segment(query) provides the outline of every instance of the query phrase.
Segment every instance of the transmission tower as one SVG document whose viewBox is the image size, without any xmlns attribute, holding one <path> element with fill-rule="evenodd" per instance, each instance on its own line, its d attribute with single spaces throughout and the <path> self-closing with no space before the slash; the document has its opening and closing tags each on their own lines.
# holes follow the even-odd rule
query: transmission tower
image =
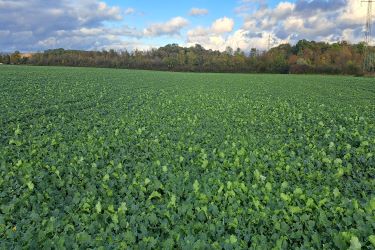
<svg viewBox="0 0 375 250">
<path fill-rule="evenodd" d="M 268 52 L 271 48 L 271 34 L 269 34 L 267 44 L 267 50 Z M 371 1 L 373 0 L 369 0 Z"/>
<path fill-rule="evenodd" d="M 372 36 L 372 5 L 375 1 L 375 0 L 363 0 L 361 1 L 368 4 L 367 10 L 367 14 L 365 30 L 365 42 L 364 47 L 365 45 L 364 56 L 364 60 L 363 67 L 365 71 L 374 71 L 375 69 L 375 55 L 373 49 L 371 48 Z"/>
</svg>

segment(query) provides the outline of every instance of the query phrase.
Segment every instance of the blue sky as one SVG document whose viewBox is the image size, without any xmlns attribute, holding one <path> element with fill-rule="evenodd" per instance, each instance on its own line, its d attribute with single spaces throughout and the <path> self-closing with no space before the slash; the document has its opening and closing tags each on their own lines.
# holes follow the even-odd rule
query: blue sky
<svg viewBox="0 0 375 250">
<path fill-rule="evenodd" d="M 112 48 L 118 50 L 146 49 L 165 45 L 169 43 L 177 43 L 183 46 L 191 46 L 198 43 L 209 49 L 223 50 L 228 46 L 248 51 L 252 48 L 265 49 L 267 45 L 268 37 L 271 37 L 271 45 L 276 46 L 282 43 L 294 43 L 301 39 L 335 42 L 342 40 L 357 42 L 363 40 L 363 29 L 366 11 L 366 4 L 362 4 L 359 0 L 286 0 L 282 1 L 272 0 L 225 0 L 221 1 L 207 0 L 176 1 L 168 0 L 161 1 L 151 0 L 59 0 L 52 1 L 46 0 L 0 0 L 0 51 L 41 51 L 47 49 L 57 48 L 95 50 L 108 49 Z"/>
<path fill-rule="evenodd" d="M 236 13 L 236 8 L 242 5 L 241 1 L 232 0 L 234 1 L 226 0 L 222 1 L 208 0 L 196 0 L 186 1 L 166 0 L 162 1 L 148 0 L 124 0 L 110 0 L 106 3 L 113 5 L 120 6 L 126 10 L 129 8 L 136 10 L 136 14 L 126 16 L 123 22 L 125 24 L 130 24 L 138 28 L 144 27 L 153 22 L 161 22 L 165 21 L 172 16 L 188 16 L 189 11 L 193 8 L 208 9 L 208 14 L 191 18 L 188 20 L 192 26 L 210 26 L 212 22 L 221 17 L 231 17 L 235 22 L 234 28 L 236 29 L 240 28 L 243 20 L 239 13 Z M 259 6 L 258 0 L 247 3 L 251 8 L 250 11 L 256 11 Z M 273 0 L 268 1 L 263 2 L 272 8 L 282 1 Z M 169 39 L 159 39 L 167 43 Z"/>
<path fill-rule="evenodd" d="M 151 22 L 159 21 L 164 21 L 172 16 L 187 16 L 191 8 L 201 8 L 209 10 L 208 15 L 192 19 L 190 20 L 194 24 L 207 25 L 216 18 L 227 16 L 233 16 L 235 5 L 232 1 L 223 1 L 223 3 L 217 4 L 217 1 L 201 0 L 203 1 L 173 1 L 169 0 L 161 1 L 144 0 L 136 1 L 128 1 L 112 0 L 107 2 L 116 5 L 121 6 L 124 8 L 133 8 L 138 11 L 144 13 L 144 15 L 132 15 L 127 18 L 130 21 L 135 25 L 140 26 L 145 25 Z"/>
<path fill-rule="evenodd" d="M 190 25 L 195 26 L 210 26 L 212 22 L 221 17 L 232 17 L 235 21 L 234 28 L 239 28 L 241 24 L 241 17 L 235 14 L 235 9 L 237 6 L 236 1 L 223 1 L 218 4 L 218 1 L 210 0 L 177 1 L 169 0 L 162 1 L 146 0 L 141 0 L 137 1 L 133 0 L 127 1 L 115 0 L 105 1 L 112 5 L 120 6 L 125 9 L 134 9 L 135 13 L 130 15 L 126 15 L 122 23 L 130 25 L 141 29 L 155 22 L 166 22 L 170 17 L 174 16 L 189 17 L 189 11 L 193 8 L 207 9 L 209 14 L 189 18 Z M 173 39 L 163 36 L 164 37 L 148 38 L 148 40 L 152 40 L 160 44 L 166 44 L 171 42 L 182 43 L 185 39 L 182 37 L 174 37 Z M 108 23 L 109 26 L 119 24 Z M 276 3 L 276 1 L 269 1 L 271 2 Z M 186 27 L 183 31 L 187 31 Z"/>
<path fill-rule="evenodd" d="M 193 0 L 187 1 L 165 0 L 161 1 L 149 0 L 124 0 L 108 0 L 107 3 L 125 8 L 133 8 L 145 14 L 144 16 L 136 15 L 128 19 L 136 25 L 138 20 L 140 23 L 139 25 L 146 24 L 150 21 L 162 21 L 171 16 L 187 16 L 187 15 L 191 8 L 200 8 L 209 10 L 208 15 L 198 18 L 192 19 L 191 22 L 197 25 L 208 25 L 216 19 L 225 16 L 230 17 L 234 17 L 239 20 L 241 19 L 235 14 L 235 8 L 239 6 L 240 1 L 230 1 L 226 0 L 222 1 L 208 0 Z M 267 1 L 267 4 L 274 6 L 280 1 L 271 0 L 273 1 Z M 255 8 L 257 4 L 253 4 Z M 239 21 L 237 25 L 241 25 Z"/>
</svg>

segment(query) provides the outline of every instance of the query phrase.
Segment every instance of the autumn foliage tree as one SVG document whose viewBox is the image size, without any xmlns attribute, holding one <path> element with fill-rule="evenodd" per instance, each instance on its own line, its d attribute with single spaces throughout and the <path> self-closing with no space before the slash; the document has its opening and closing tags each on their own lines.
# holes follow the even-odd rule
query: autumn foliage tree
<svg viewBox="0 0 375 250">
<path fill-rule="evenodd" d="M 130 51 L 117 51 L 113 50 L 91 51 L 66 50 L 62 49 L 47 50 L 42 53 L 36 53 L 30 58 L 23 58 L 18 51 L 9 55 L 0 56 L 0 62 L 17 64 L 24 63 L 35 65 L 87 66 L 92 67 L 104 67 L 179 71 L 208 72 L 232 72 L 255 73 L 295 73 L 299 74 L 308 73 L 339 74 L 348 74 L 357 75 L 362 73 L 361 67 L 364 56 L 364 43 L 352 44 L 345 41 L 331 44 L 320 42 L 301 40 L 294 45 L 282 44 L 267 51 L 259 51 L 253 48 L 247 53 L 238 49 L 228 48 L 224 51 L 207 50 L 198 44 L 191 47 L 182 47 L 176 44 L 170 44 L 160 48 L 143 51 L 138 50 Z"/>
</svg>

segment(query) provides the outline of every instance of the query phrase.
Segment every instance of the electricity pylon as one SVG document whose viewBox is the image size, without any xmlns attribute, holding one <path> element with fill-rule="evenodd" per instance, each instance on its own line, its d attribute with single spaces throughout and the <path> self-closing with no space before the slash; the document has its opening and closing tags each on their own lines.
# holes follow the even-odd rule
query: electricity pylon
<svg viewBox="0 0 375 250">
<path fill-rule="evenodd" d="M 267 44 L 267 50 L 268 52 L 271 48 L 271 34 L 269 34 Z"/>
<path fill-rule="evenodd" d="M 365 45 L 363 67 L 364 71 L 375 71 L 375 56 L 374 52 L 371 48 L 372 34 L 372 4 L 375 0 L 362 0 L 362 2 L 364 2 L 368 4 L 366 21 L 365 32 L 365 42 L 364 47 Z"/>
</svg>

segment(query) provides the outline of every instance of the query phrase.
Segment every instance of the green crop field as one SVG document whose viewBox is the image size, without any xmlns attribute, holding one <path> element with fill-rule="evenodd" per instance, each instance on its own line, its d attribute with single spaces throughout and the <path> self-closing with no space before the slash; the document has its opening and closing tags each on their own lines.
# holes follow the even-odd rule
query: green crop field
<svg viewBox="0 0 375 250">
<path fill-rule="evenodd" d="M 133 249 L 350 249 L 375 249 L 375 80 L 370 78 L 326 76 L 217 74 L 178 73 L 105 69 L 12 66 L 4 66 L 0 67 L 0 249 L 70 249 L 74 248 Z"/>
</svg>

